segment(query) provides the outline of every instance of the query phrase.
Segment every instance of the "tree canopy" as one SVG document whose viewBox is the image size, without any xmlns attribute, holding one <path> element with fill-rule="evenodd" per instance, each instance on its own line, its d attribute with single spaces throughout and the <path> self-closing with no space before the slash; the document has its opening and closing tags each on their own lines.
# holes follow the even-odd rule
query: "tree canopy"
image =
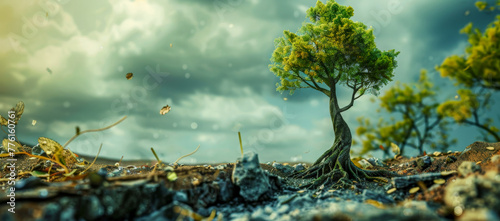
<svg viewBox="0 0 500 221">
<path fill-rule="evenodd" d="M 407 84 L 402 84 L 398 82 L 392 87 L 387 90 L 380 98 L 380 109 L 377 111 L 384 111 L 392 115 L 397 114 L 398 121 L 393 117 L 387 120 L 381 118 L 375 126 L 368 118 L 359 118 L 358 120 L 361 125 L 356 130 L 357 135 L 361 138 L 362 149 L 360 154 L 364 154 L 371 151 L 381 149 L 388 154 L 388 149 L 395 144 L 399 146 L 400 154 L 403 154 L 406 146 L 412 147 L 422 153 L 425 147 L 430 147 L 434 149 L 444 150 L 457 141 L 448 139 L 447 126 L 449 123 L 436 109 L 439 104 L 436 98 L 436 93 L 437 89 L 429 80 L 426 70 L 422 70 L 418 82 Z"/>
<path fill-rule="evenodd" d="M 276 85 L 278 91 L 290 90 L 290 94 L 299 88 L 313 88 L 331 97 L 330 90 L 334 89 L 336 84 L 341 84 L 353 89 L 352 101 L 357 99 L 368 90 L 378 91 L 383 85 L 392 80 L 393 70 L 396 66 L 395 57 L 400 53 L 393 50 L 383 51 L 377 49 L 374 40 L 373 30 L 368 28 L 360 22 L 355 22 L 350 19 L 355 13 L 352 7 L 342 6 L 331 0 L 324 4 L 320 1 L 306 12 L 311 23 L 305 23 L 296 34 L 289 31 L 284 31 L 284 37 L 276 38 L 275 43 L 276 49 L 272 55 L 270 69 L 282 81 Z"/>
<path fill-rule="evenodd" d="M 472 23 L 470 23 L 463 28 L 460 32 L 468 35 L 468 40 L 469 44 L 465 50 L 465 55 L 453 55 L 446 58 L 441 65 L 437 68 L 440 72 L 442 77 L 448 77 L 456 82 L 457 85 L 462 85 L 468 87 L 473 87 L 477 86 L 495 90 L 500 90 L 500 15 L 498 15 L 495 21 L 488 25 L 485 31 L 481 32 L 478 28 L 474 28 Z M 487 5 L 483 2 L 477 2 L 476 6 L 481 10 L 485 9 Z M 496 5 L 500 6 L 500 1 L 498 1 Z"/>
</svg>

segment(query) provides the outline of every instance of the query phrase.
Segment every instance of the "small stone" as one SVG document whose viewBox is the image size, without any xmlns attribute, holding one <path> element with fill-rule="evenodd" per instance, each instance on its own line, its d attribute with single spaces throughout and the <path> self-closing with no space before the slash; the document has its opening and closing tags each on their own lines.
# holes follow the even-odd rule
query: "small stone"
<svg viewBox="0 0 500 221">
<path fill-rule="evenodd" d="M 432 162 L 432 159 L 428 156 L 427 155 L 422 157 L 421 157 L 417 159 L 417 167 L 419 170 L 423 170 L 430 166 Z"/>
<path fill-rule="evenodd" d="M 300 164 L 296 164 L 294 167 L 295 172 L 297 172 L 302 171 L 306 169 L 303 164 L 299 163 Z"/>
<path fill-rule="evenodd" d="M 360 160 L 358 162 L 361 166 L 364 170 L 365 169 L 371 167 L 372 165 L 368 160 L 364 159 Z"/>
<path fill-rule="evenodd" d="M 384 166 L 380 159 L 372 157 L 367 159 L 370 164 L 374 165 L 372 166 L 376 166 L 383 167 Z"/>
<path fill-rule="evenodd" d="M 279 163 L 276 163 L 276 162 L 272 164 L 273 167 L 280 171 L 284 173 L 289 174 L 293 173 L 295 170 L 294 168 L 288 165 L 284 165 Z"/>
<path fill-rule="evenodd" d="M 37 145 L 32 148 L 32 153 L 33 155 L 37 155 L 39 156 L 45 153 L 44 150 L 40 147 L 41 146 L 37 144 Z"/>
<path fill-rule="evenodd" d="M 446 157 L 446 162 L 447 164 L 455 162 L 457 159 L 455 156 L 450 155 Z"/>
</svg>

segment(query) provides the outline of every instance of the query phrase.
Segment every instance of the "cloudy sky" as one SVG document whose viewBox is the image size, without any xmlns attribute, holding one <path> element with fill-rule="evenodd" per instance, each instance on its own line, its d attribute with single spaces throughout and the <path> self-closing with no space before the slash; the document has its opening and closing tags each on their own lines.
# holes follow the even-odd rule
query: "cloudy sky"
<svg viewBox="0 0 500 221">
<path fill-rule="evenodd" d="M 275 84 L 279 80 L 268 70 L 269 60 L 274 49 L 273 41 L 285 30 L 296 31 L 306 19 L 305 11 L 316 4 L 316 0 L 184 0 L 153 1 L 143 0 L 124 1 L 116 0 L 62 1 L 44 0 L 7 2 L 0 3 L 0 62 L 0 111 L 3 115 L 20 100 L 25 101 L 25 112 L 17 128 L 17 136 L 23 142 L 36 145 L 38 137 L 48 137 L 64 144 L 74 134 L 76 125 L 83 130 L 104 127 L 127 115 L 125 122 L 107 131 L 82 135 L 68 146 L 77 153 L 95 155 L 100 144 L 104 143 L 100 156 L 129 159 L 153 159 L 150 147 L 154 148 L 164 161 L 171 162 L 201 145 L 199 152 L 181 162 L 188 163 L 233 162 L 240 154 L 237 132 L 241 130 L 244 150 L 258 152 L 261 162 L 274 161 L 312 161 L 330 147 L 334 137 L 328 111 L 328 102 L 325 96 L 313 90 L 296 91 L 294 95 L 276 92 Z M 401 52 L 397 58 L 399 66 L 395 71 L 395 81 L 408 83 L 417 81 L 420 69 L 428 68 L 431 76 L 442 89 L 442 95 L 450 98 L 456 95 L 451 83 L 441 79 L 433 68 L 450 54 L 462 54 L 467 43 L 465 36 L 458 33 L 470 21 L 482 29 L 494 19 L 495 14 L 478 12 L 472 1 L 456 0 L 403 0 L 356 1 L 338 0 L 341 5 L 351 5 L 355 11 L 353 19 L 373 27 L 378 48 L 384 50 L 395 49 Z M 353 132 L 357 126 L 356 117 L 363 116 L 378 119 L 379 115 L 374 112 L 378 105 L 369 101 L 373 95 L 365 95 L 344 115 Z M 460 127 L 453 130 L 460 143 L 451 149 L 461 150 L 476 140 L 476 128 Z M 167 104 L 172 107 L 170 113 L 161 116 L 158 111 Z M 124 77 L 129 71 L 135 74 L 130 81 Z M 346 103 L 348 98 L 345 93 L 339 100 Z"/>
</svg>

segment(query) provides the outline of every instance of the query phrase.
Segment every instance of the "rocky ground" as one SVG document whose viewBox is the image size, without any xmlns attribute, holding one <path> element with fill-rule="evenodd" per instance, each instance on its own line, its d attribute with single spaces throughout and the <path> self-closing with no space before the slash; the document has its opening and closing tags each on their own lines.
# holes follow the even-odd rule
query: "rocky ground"
<svg viewBox="0 0 500 221">
<path fill-rule="evenodd" d="M 28 155 L 16 155 L 16 186 L 9 186 L 10 171 L 8 157 L 0 157 L 0 183 L 2 187 L 0 211 L 0 220 L 500 220 L 500 143 L 475 142 L 460 152 L 434 153 L 412 158 L 401 157 L 383 162 L 377 159 L 356 160 L 356 164 L 367 169 L 384 168 L 406 176 L 390 179 L 385 182 L 354 182 L 349 188 L 308 190 L 301 187 L 309 181 L 289 178 L 289 174 L 306 168 L 307 164 L 266 163 L 260 164 L 256 153 L 246 153 L 243 158 L 229 164 L 188 166 L 156 164 L 139 161 L 132 162 L 98 161 L 86 171 L 77 168 L 88 168 L 90 159 L 77 158 L 76 162 L 65 162 L 74 174 L 51 172 L 62 170 L 49 161 Z M 34 153 L 30 148 L 25 148 L 25 152 Z M 8 211 L 14 207 L 15 214 Z M 15 198 L 15 205 L 10 201 Z"/>
</svg>

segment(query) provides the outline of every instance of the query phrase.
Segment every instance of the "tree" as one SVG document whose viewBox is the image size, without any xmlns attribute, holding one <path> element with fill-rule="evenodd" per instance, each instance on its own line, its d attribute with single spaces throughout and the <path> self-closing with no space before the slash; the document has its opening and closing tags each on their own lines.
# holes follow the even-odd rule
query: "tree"
<svg viewBox="0 0 500 221">
<path fill-rule="evenodd" d="M 356 129 L 357 137 L 363 137 L 361 143 L 363 147 L 360 154 L 364 154 L 371 151 L 382 149 L 387 155 L 390 146 L 397 145 L 399 154 L 403 154 L 406 146 L 414 148 L 422 155 L 425 147 L 431 147 L 432 149 L 445 150 L 457 140 L 448 140 L 447 127 L 449 123 L 444 116 L 435 110 L 440 103 L 436 100 L 436 89 L 427 76 L 427 71 L 422 69 L 418 82 L 411 84 L 401 84 L 398 82 L 380 97 L 381 107 L 378 111 L 383 110 L 391 114 L 399 114 L 401 120 L 397 121 L 392 116 L 390 121 L 386 121 L 381 118 L 375 127 L 368 119 L 362 118 L 357 119 L 362 125 Z M 382 146 L 382 148 L 377 147 Z"/>
<path fill-rule="evenodd" d="M 489 137 L 493 137 L 498 143 L 500 140 L 499 129 L 492 125 L 494 121 L 490 118 L 481 119 L 481 115 L 480 111 L 489 109 L 491 102 L 491 96 L 500 91 L 500 15 L 498 15 L 494 21 L 489 25 L 483 33 L 477 28 L 473 28 L 472 22 L 465 26 L 460 32 L 468 35 L 468 40 L 469 44 L 466 48 L 465 55 L 452 55 L 446 58 L 441 65 L 437 69 L 440 73 L 442 77 L 447 77 L 454 81 L 456 85 L 462 87 L 457 92 L 459 100 L 450 100 L 442 103 L 438 108 L 438 112 L 443 115 L 454 119 L 456 123 L 471 125 L 479 128 L 483 134 L 483 140 L 490 141 Z M 475 6 L 480 10 L 484 10 L 487 6 L 487 3 L 478 1 Z M 496 7 L 492 6 L 488 9 L 493 12 Z M 500 1 L 497 1 L 496 6 L 500 8 Z"/>
<path fill-rule="evenodd" d="M 360 169 L 354 165 L 350 159 L 350 150 L 352 142 L 351 132 L 341 113 L 351 108 L 356 100 L 369 90 L 376 91 L 393 79 L 393 70 L 396 66 L 396 56 L 400 53 L 393 50 L 381 51 L 375 46 L 373 31 L 360 22 L 355 22 L 350 19 L 354 13 L 353 8 L 339 5 L 334 0 L 329 0 L 326 5 L 319 1 L 315 5 L 306 11 L 311 23 L 304 23 L 297 33 L 284 30 L 284 36 L 275 40 L 275 50 L 272 55 L 270 69 L 282 82 L 277 84 L 277 90 L 281 92 L 289 90 L 291 94 L 298 88 L 311 88 L 320 92 L 329 98 L 329 109 L 335 135 L 334 143 L 312 166 L 295 176 L 305 178 L 317 178 L 312 187 L 318 186 L 322 184 L 346 184 L 349 180 L 374 179 L 378 176 L 394 176 L 394 174 L 384 170 L 373 171 Z M 338 100 L 337 89 L 340 85 L 351 89 L 350 102 L 341 108 Z"/>
</svg>

